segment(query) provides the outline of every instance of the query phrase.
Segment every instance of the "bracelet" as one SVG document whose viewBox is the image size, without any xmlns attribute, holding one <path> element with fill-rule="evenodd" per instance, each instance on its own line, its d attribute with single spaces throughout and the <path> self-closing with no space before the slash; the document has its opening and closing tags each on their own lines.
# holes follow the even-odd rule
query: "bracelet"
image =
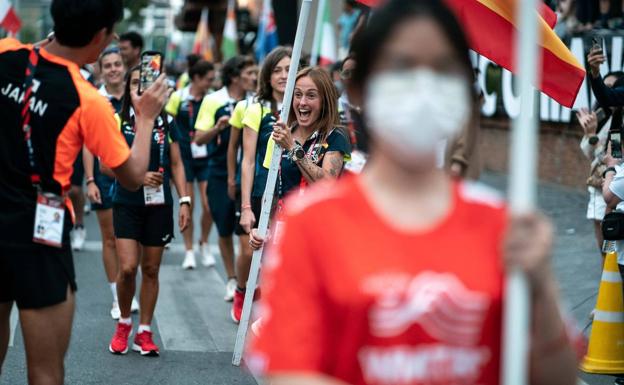
<svg viewBox="0 0 624 385">
<path fill-rule="evenodd" d="M 179 199 L 179 203 L 180 205 L 184 204 L 191 205 L 191 200 L 190 196 L 184 196 Z"/>
<path fill-rule="evenodd" d="M 602 177 L 605 178 L 606 178 L 606 174 L 609 172 L 612 172 L 617 173 L 617 169 L 616 171 L 615 167 L 611 166 L 612 167 L 609 167 L 603 172 Z"/>
<path fill-rule="evenodd" d="M 86 184 L 89 185 L 91 183 L 95 183 L 95 181 L 94 177 L 89 177 L 88 179 L 87 177 Z"/>
<path fill-rule="evenodd" d="M 252 207 L 252 205 L 251 204 L 247 204 L 245 205 L 241 205 L 241 210 L 247 209 L 251 209 Z"/>
<path fill-rule="evenodd" d="M 593 136 L 589 137 L 588 142 L 590 145 L 596 145 L 599 141 L 599 137 L 596 135 L 591 135 Z"/>
</svg>

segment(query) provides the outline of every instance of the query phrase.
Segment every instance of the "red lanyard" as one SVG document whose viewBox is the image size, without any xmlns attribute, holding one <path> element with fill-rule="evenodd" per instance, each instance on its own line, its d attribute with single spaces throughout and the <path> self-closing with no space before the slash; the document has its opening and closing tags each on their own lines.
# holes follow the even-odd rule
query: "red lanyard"
<svg viewBox="0 0 624 385">
<path fill-rule="evenodd" d="M 194 115 L 193 100 L 189 100 L 188 103 L 189 123 L 189 134 L 192 142 L 194 135 L 195 131 L 194 126 Z"/>
<path fill-rule="evenodd" d="M 165 139 L 165 131 L 163 127 L 158 127 L 157 130 L 158 139 L 159 151 L 159 159 L 158 172 L 162 174 L 164 173 L 164 161 Z"/>
<path fill-rule="evenodd" d="M 30 167 L 30 174 L 31 183 L 40 191 L 41 176 L 36 171 L 36 165 L 34 147 L 31 139 L 32 133 L 32 129 L 30 125 L 30 102 L 32 95 L 32 86 L 38 63 L 39 57 L 39 48 L 36 47 L 30 52 L 23 89 L 24 87 L 24 95 L 21 115 L 22 121 L 22 128 L 24 135 L 24 139 L 27 147 Z"/>
</svg>

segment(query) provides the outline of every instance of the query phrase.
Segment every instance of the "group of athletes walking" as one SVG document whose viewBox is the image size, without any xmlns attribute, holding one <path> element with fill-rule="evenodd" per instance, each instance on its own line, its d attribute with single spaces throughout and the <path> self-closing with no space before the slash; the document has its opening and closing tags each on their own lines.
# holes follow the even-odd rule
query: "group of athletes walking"
<svg viewBox="0 0 624 385">
<path fill-rule="evenodd" d="M 253 250 L 260 243 L 250 235 L 260 217 L 262 195 L 265 188 L 273 143 L 277 143 L 285 149 L 279 172 L 275 215 L 279 215 L 284 197 L 295 190 L 302 192 L 306 186 L 321 179 L 338 177 L 350 155 L 351 147 L 346 130 L 341 127 L 338 109 L 338 93 L 328 72 L 320 68 L 306 68 L 299 72 L 288 126 L 279 120 L 291 59 L 291 48 L 279 46 L 268 55 L 260 68 L 251 57 L 237 56 L 228 60 L 219 67 L 194 55 L 189 56 L 188 69 L 154 123 L 151 138 L 148 170 L 138 191 L 129 190 L 115 180 L 113 171 L 102 164 L 85 148 L 83 152 L 88 197 L 97 216 L 102 236 L 103 261 L 112 296 L 111 317 L 118 322 L 108 349 L 116 355 L 128 352 L 132 325 L 131 312 L 139 312 L 139 325 L 131 347 L 143 355 L 159 355 L 159 349 L 153 340 L 150 327 L 158 294 L 158 274 L 165 247 L 175 238 L 172 185 L 176 187 L 179 207 L 178 228 L 184 239 L 185 252 L 182 269 L 197 269 L 196 249 L 204 267 L 211 268 L 217 263 L 207 242 L 213 223 L 218 233 L 218 245 L 227 277 L 223 300 L 232 302 L 230 317 L 236 324 L 240 321 Z M 132 146 L 136 136 L 135 117 L 132 95 L 138 91 L 140 67 L 126 68 L 127 62 L 116 45 L 103 51 L 98 60 L 102 82 L 99 93 L 107 98 L 115 112 L 117 124 L 128 146 Z M 193 210 L 194 204 L 201 204 L 199 240 L 195 249 Z M 134 296 L 139 266 L 142 274 L 139 301 Z M 235 255 L 234 234 L 239 239 L 238 255 Z M 214 90 L 218 81 L 223 88 Z"/>
</svg>

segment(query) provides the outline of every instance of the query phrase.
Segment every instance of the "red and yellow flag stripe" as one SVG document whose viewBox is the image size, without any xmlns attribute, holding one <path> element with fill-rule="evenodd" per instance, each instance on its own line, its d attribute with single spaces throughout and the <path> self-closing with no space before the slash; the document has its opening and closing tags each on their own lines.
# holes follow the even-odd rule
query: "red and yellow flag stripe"
<svg viewBox="0 0 624 385">
<path fill-rule="evenodd" d="M 472 49 L 501 66 L 513 72 L 515 68 L 515 54 L 517 23 L 516 17 L 517 0 L 444 0 L 455 13 L 467 34 Z M 540 89 L 545 93 L 564 106 L 572 107 L 585 76 L 585 70 L 551 28 L 557 19 L 543 4 L 538 11 L 540 15 L 539 26 L 540 30 L 541 66 Z M 375 6 L 384 2 L 379 0 L 358 0 L 369 6 Z"/>
<path fill-rule="evenodd" d="M 515 53 L 517 23 L 515 12 L 517 8 L 516 0 L 446 0 L 460 20 L 469 38 L 472 48 L 477 52 L 510 71 L 515 72 Z M 540 89 L 561 104 L 568 107 L 572 107 L 585 76 L 585 71 L 583 67 L 545 21 L 540 16 L 539 25 L 541 37 L 539 43 L 541 50 L 541 72 Z"/>
</svg>

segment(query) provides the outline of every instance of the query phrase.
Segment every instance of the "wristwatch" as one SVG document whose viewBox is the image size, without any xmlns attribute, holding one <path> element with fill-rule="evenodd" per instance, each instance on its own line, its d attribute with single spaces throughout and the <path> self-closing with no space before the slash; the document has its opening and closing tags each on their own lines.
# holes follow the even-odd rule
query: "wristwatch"
<svg viewBox="0 0 624 385">
<path fill-rule="evenodd" d="M 191 204 L 191 197 L 189 196 L 184 196 L 179 199 L 179 204 L 181 205 L 186 204 L 190 206 Z"/>
<path fill-rule="evenodd" d="M 294 147 L 290 150 L 289 155 L 290 159 L 295 162 L 297 162 L 303 160 L 305 156 L 305 151 L 302 146 L 298 143 L 296 143 Z"/>
<path fill-rule="evenodd" d="M 612 172 L 617 173 L 617 171 L 615 167 L 608 167 L 603 173 L 603 178 L 606 178 L 606 174 L 609 172 Z"/>
<path fill-rule="evenodd" d="M 596 135 L 592 135 L 589 139 L 588 141 L 590 145 L 596 145 L 599 141 L 599 137 Z"/>
</svg>

